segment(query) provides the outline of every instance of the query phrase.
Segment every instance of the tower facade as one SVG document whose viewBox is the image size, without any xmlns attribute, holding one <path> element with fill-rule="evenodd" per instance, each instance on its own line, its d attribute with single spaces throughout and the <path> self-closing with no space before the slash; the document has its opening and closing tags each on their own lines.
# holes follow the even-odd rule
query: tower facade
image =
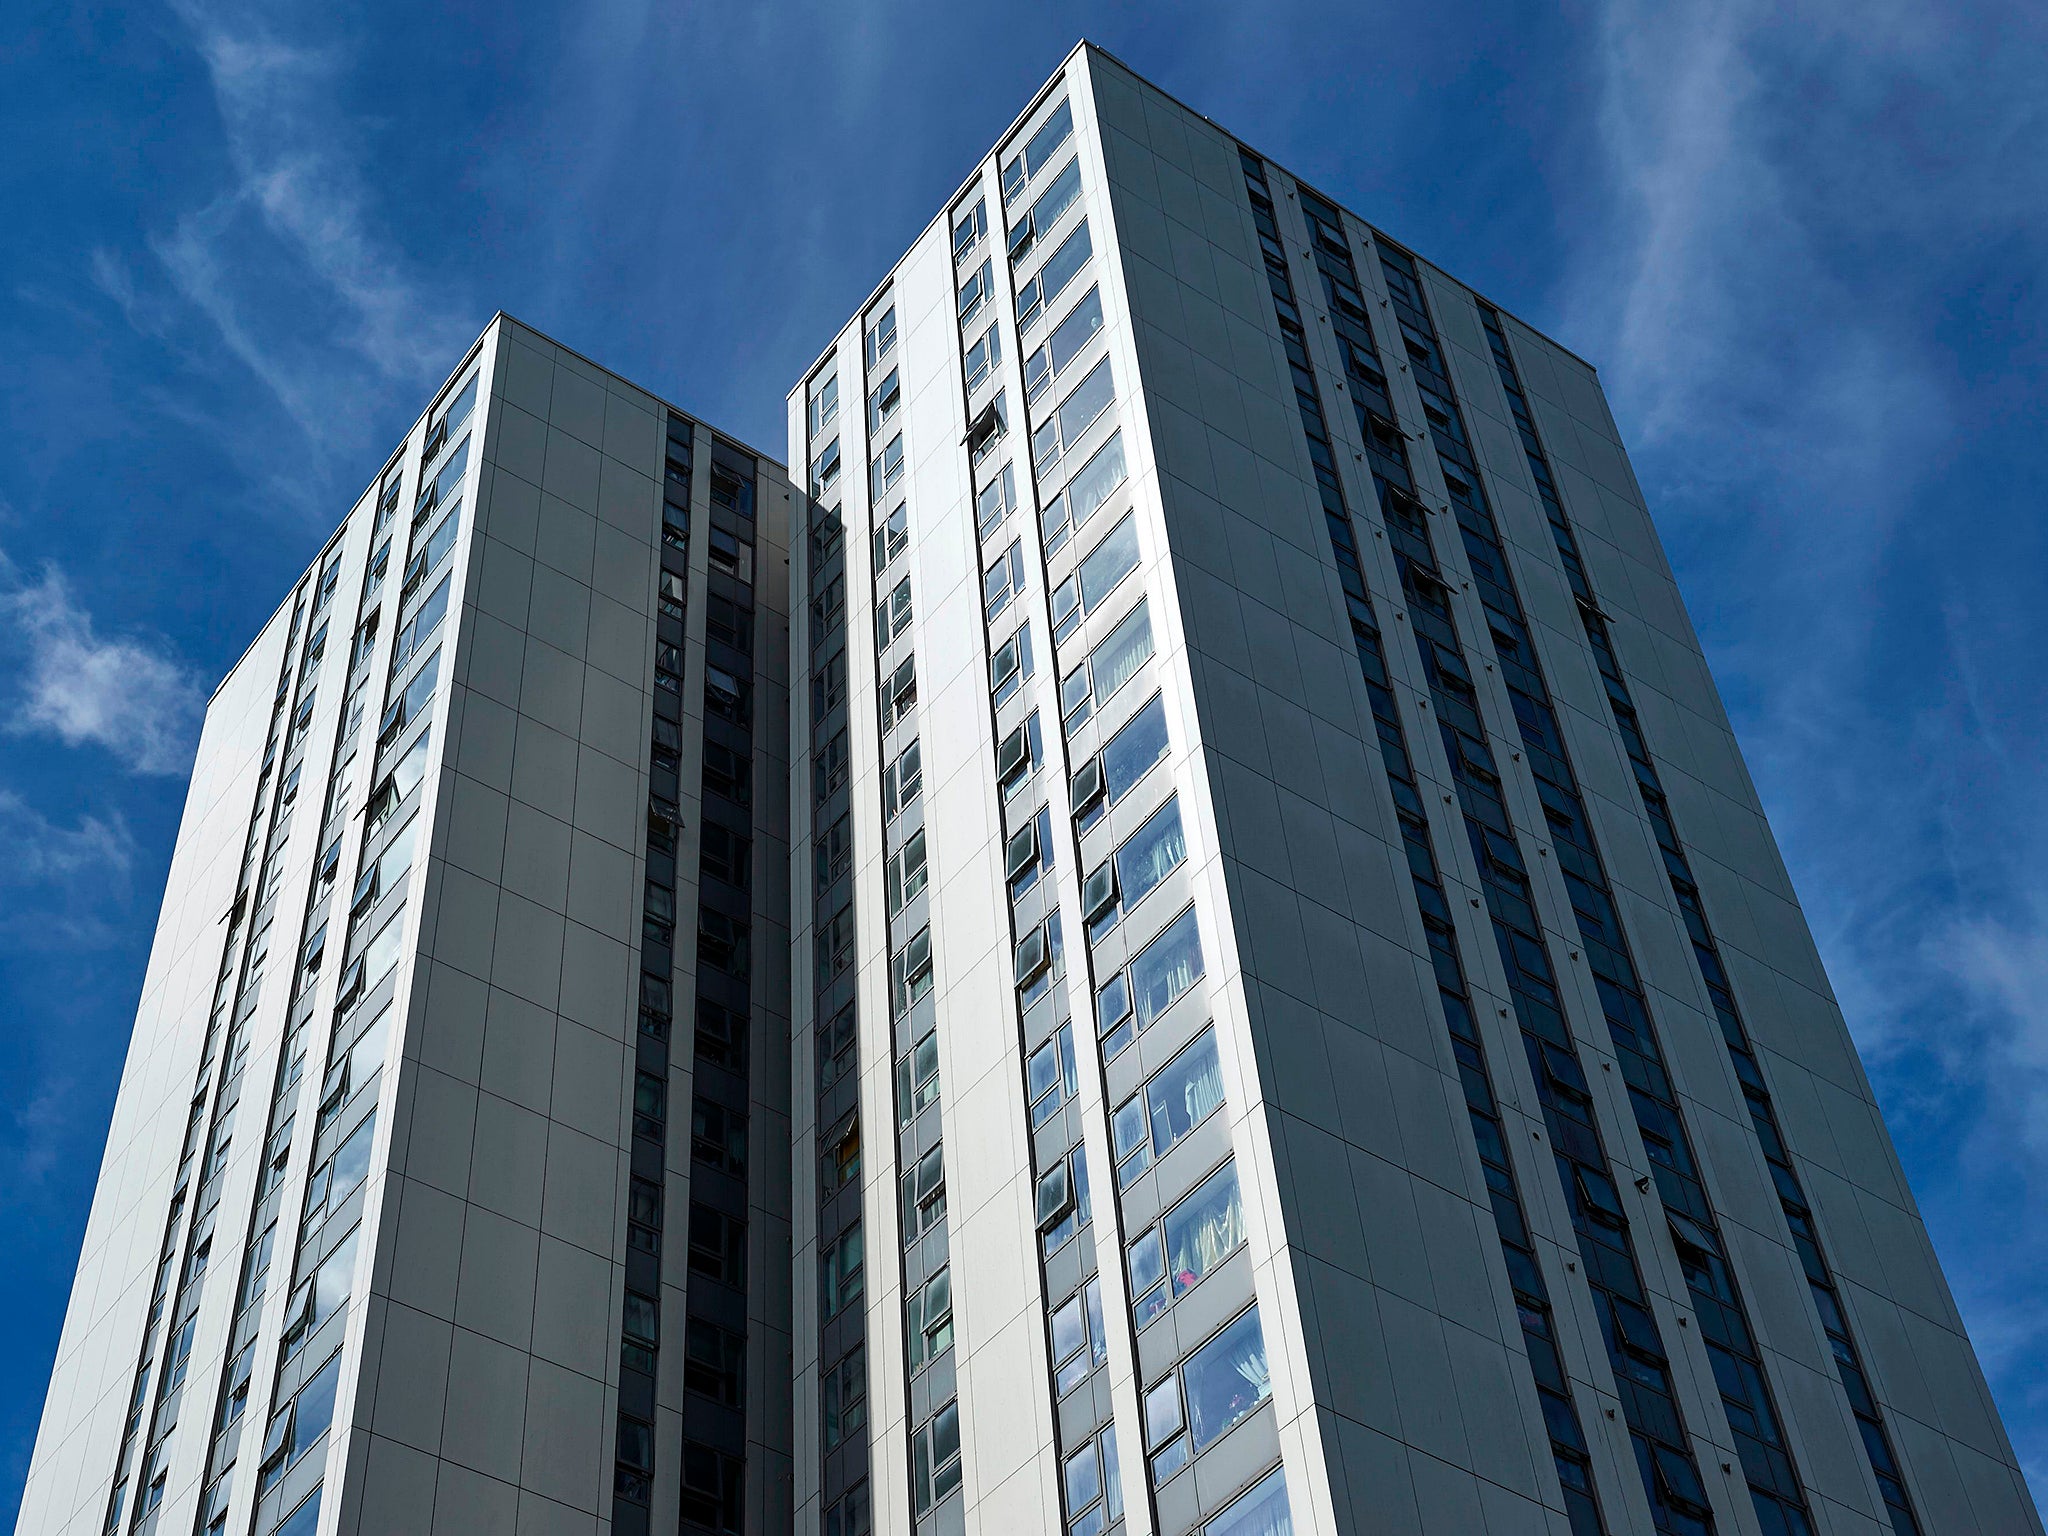
<svg viewBox="0 0 2048 1536">
<path fill-rule="evenodd" d="M 1087 45 L 1079 47 L 789 397 L 790 454 L 812 502 L 793 544 L 796 1501 L 803 1530 L 1268 1536 L 1284 1531 L 1951 1532 L 2041 1529 L 1729 730 L 1593 369 Z"/>
<path fill-rule="evenodd" d="M 1591 367 L 1088 45 L 1079 47 L 788 396 L 790 479 L 775 464 L 507 317 L 496 318 L 211 701 L 19 1527 L 35 1536 L 379 1536 L 392 1532 L 1237 1536 L 1394 1531 L 1924 1536 L 2042 1530 L 1835 1002 Z"/>
<path fill-rule="evenodd" d="M 496 319 L 211 700 L 19 1528 L 34 1533 L 627 1532 L 785 1528 L 788 1522 L 787 1084 L 785 480 L 774 464 L 504 316 Z"/>
</svg>

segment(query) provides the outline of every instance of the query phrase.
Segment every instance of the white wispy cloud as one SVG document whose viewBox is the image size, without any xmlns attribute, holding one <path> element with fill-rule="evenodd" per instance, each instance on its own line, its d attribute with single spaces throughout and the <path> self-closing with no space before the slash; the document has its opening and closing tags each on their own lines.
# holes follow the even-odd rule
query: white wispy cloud
<svg viewBox="0 0 2048 1536">
<path fill-rule="evenodd" d="M 105 249 L 93 252 L 88 274 L 140 333 L 160 337 L 171 334 L 172 297 L 272 396 L 317 451 L 351 449 L 391 384 L 414 390 L 439 378 L 475 333 L 472 306 L 434 288 L 383 227 L 365 168 L 364 131 L 344 101 L 353 75 L 366 64 L 338 15 L 305 5 L 250 5 L 237 0 L 174 0 L 173 9 L 205 66 L 220 120 L 230 178 L 149 240 L 158 294 L 147 291 L 130 262 Z"/>
<path fill-rule="evenodd" d="M 62 573 L 52 564 L 29 582 L 0 551 L 0 618 L 7 625 L 9 648 L 21 651 L 18 694 L 7 723 L 13 732 L 54 735 L 68 746 L 94 745 L 106 749 L 134 774 L 179 775 L 189 768 L 205 697 L 195 675 L 178 659 L 135 638 L 100 636 L 90 614 L 76 602 Z M 27 857 L 45 872 L 58 872 L 86 846 L 43 836 L 10 851 L 17 864 Z M 18 805 L 8 815 L 25 814 Z"/>
</svg>

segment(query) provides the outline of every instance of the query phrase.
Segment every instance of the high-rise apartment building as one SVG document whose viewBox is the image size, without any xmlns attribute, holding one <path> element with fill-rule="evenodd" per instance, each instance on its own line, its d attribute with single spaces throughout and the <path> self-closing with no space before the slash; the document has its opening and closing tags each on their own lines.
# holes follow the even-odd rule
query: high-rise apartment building
<svg viewBox="0 0 2048 1536">
<path fill-rule="evenodd" d="M 630 1532 L 788 1528 L 790 1506 L 787 1212 L 786 541 L 791 495 L 779 467 L 511 320 L 498 317 L 211 700 L 19 1528 L 43 1536 Z"/>
<path fill-rule="evenodd" d="M 1079 47 L 790 396 L 789 439 L 813 502 L 792 543 L 795 1497 L 800 1531 L 1275 1536 L 1285 1532 L 1952 1533 L 2041 1530 L 1764 820 L 1592 369 L 1102 54 Z"/>
<path fill-rule="evenodd" d="M 1951 1536 L 2042 1531 L 1804 923 L 1591 368 L 1100 53 L 1080 46 L 789 397 L 790 485 L 778 466 L 509 319 L 498 317 L 212 700 L 19 1528 L 36 1536 L 669 1536 L 1272 1536 L 1396 1532 L 1636 1536 Z"/>
</svg>

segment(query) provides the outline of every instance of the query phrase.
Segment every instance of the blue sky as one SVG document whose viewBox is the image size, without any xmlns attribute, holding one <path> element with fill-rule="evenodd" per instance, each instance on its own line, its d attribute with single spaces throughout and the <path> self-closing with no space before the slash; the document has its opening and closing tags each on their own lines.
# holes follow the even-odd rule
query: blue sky
<svg viewBox="0 0 2048 1536">
<path fill-rule="evenodd" d="M 2036 4 L 1575 1 L 1561 8 L 1268 3 L 1092 6 L 485 4 L 330 7 L 288 0 L 59 5 L 16 0 L 0 54 L 0 939 L 0 1517 L 19 1499 L 206 695 L 491 312 L 501 307 L 765 448 L 779 445 L 783 391 L 1082 34 L 1598 364 L 1931 1230 L 2035 1488 L 2048 1489 L 2048 813 L 2044 795 L 2048 422 L 2043 380 L 2048 222 L 2048 13 Z"/>
</svg>

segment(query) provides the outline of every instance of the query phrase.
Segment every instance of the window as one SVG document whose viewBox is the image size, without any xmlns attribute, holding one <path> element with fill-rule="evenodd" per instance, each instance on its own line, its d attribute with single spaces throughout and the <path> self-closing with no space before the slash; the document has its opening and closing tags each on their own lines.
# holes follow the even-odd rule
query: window
<svg viewBox="0 0 2048 1536">
<path fill-rule="evenodd" d="M 899 1121 L 906 1126 L 940 1098 L 939 1056 L 935 1030 L 926 1034 L 897 1064 L 897 1089 Z"/>
<path fill-rule="evenodd" d="M 946 1213 L 946 1195 L 942 1147 L 935 1146 L 923 1155 L 903 1178 L 903 1230 L 905 1243 L 915 1240 L 936 1225 Z"/>
<path fill-rule="evenodd" d="M 468 441 L 466 437 L 442 468 L 434 480 L 423 485 L 412 519 L 413 525 L 418 526 L 429 512 L 449 501 L 459 485 L 466 466 Z"/>
<path fill-rule="evenodd" d="M 1001 340 L 999 327 L 992 324 L 979 340 L 967 351 L 964 364 L 966 390 L 971 394 L 990 379 L 994 371 L 1001 363 Z"/>
<path fill-rule="evenodd" d="M 874 569 L 877 575 L 885 569 L 908 547 L 908 517 L 907 502 L 899 505 L 876 526 L 873 536 L 874 548 Z"/>
<path fill-rule="evenodd" d="M 1234 1319 L 1189 1357 L 1180 1371 L 1185 1398 L 1187 1427 L 1194 1451 L 1198 1453 L 1236 1425 L 1270 1397 L 1270 1376 L 1256 1306 Z"/>
<path fill-rule="evenodd" d="M 754 550 L 751 543 L 721 527 L 713 526 L 709 532 L 708 548 L 711 567 L 751 586 L 753 579 Z"/>
<path fill-rule="evenodd" d="M 660 1232 L 663 1222 L 663 1191 L 659 1184 L 651 1180 L 635 1176 L 629 1180 L 629 1244 L 645 1252 L 658 1254 L 660 1250 Z"/>
<path fill-rule="evenodd" d="M 1095 1536 L 1122 1517 L 1123 1501 L 1114 1430 L 1106 1430 L 1093 1441 L 1067 1457 L 1062 1472 L 1068 1515 L 1067 1536 Z"/>
<path fill-rule="evenodd" d="M 964 328 L 975 318 L 993 290 L 993 274 L 992 259 L 985 259 L 980 267 L 960 287 L 958 299 L 958 323 Z"/>
<path fill-rule="evenodd" d="M 896 319 L 893 304 L 886 308 L 866 327 L 865 340 L 867 366 L 872 369 L 893 350 L 896 342 Z"/>
<path fill-rule="evenodd" d="M 830 1507 L 825 1513 L 822 1522 L 821 1536 L 872 1536 L 871 1512 L 867 1485 L 863 1483 L 858 1485 Z"/>
<path fill-rule="evenodd" d="M 977 523 L 979 537 L 985 542 L 994 528 L 998 526 L 1016 505 L 1013 464 L 1006 461 L 998 473 L 980 489 L 977 500 Z"/>
<path fill-rule="evenodd" d="M 751 682 L 715 665 L 707 665 L 705 674 L 704 705 L 707 712 L 744 727 L 751 725 Z"/>
<path fill-rule="evenodd" d="M 824 1449 L 829 1451 L 860 1430 L 866 1423 L 866 1387 L 864 1346 L 856 1345 L 848 1355 L 824 1373 L 821 1388 Z"/>
<path fill-rule="evenodd" d="M 671 1019 L 671 989 L 667 976 L 658 976 L 642 971 L 640 979 L 640 1029 L 666 1039 Z"/>
<path fill-rule="evenodd" d="M 746 1228 L 744 1219 L 726 1214 L 702 1203 L 692 1201 L 689 1213 L 689 1267 L 691 1271 L 736 1287 L 745 1286 Z"/>
<path fill-rule="evenodd" d="M 883 426 L 893 419 L 901 403 L 900 369 L 891 368 L 876 388 L 870 393 L 868 403 L 868 429 L 871 437 L 878 435 Z"/>
<path fill-rule="evenodd" d="M 658 599 L 661 613 L 678 620 L 683 619 L 687 600 L 686 579 L 681 572 L 664 569 L 659 574 Z M 714 604 L 723 600 L 714 598 Z"/>
<path fill-rule="evenodd" d="M 820 894 L 850 869 L 852 856 L 850 812 L 839 816 L 829 827 L 815 837 L 813 847 L 815 892 Z"/>
<path fill-rule="evenodd" d="M 389 703 L 380 722 L 376 746 L 379 753 L 387 749 L 405 728 L 424 714 L 434 695 L 438 671 L 438 649 L 420 668 L 400 694 Z"/>
<path fill-rule="evenodd" d="M 1233 1162 L 1227 1162 L 1169 1211 L 1163 1221 L 1134 1240 L 1128 1252 L 1135 1322 L 1141 1329 L 1236 1251 L 1245 1238 L 1240 1192 Z"/>
<path fill-rule="evenodd" d="M 656 685 L 672 692 L 679 691 L 681 676 L 684 664 L 680 645 L 658 642 L 656 649 Z"/>
<path fill-rule="evenodd" d="M 1033 1052 L 1027 1064 L 1027 1077 L 1031 1123 L 1034 1129 L 1052 1116 L 1063 1103 L 1074 1098 L 1078 1091 L 1078 1080 L 1070 1025 L 1061 1027 L 1053 1039 L 1046 1041 Z"/>
<path fill-rule="evenodd" d="M 916 701 L 917 687 L 914 654 L 906 657 L 893 674 L 883 680 L 881 687 L 881 725 L 885 732 L 907 717 Z"/>
<path fill-rule="evenodd" d="M 876 614 L 877 644 L 878 651 L 884 650 L 908 629 L 912 620 L 912 599 L 910 579 L 906 576 L 878 602 Z"/>
<path fill-rule="evenodd" d="M 1007 842 L 1005 853 L 1005 874 L 1013 904 L 1037 885 L 1041 877 L 1052 869 L 1054 858 L 1050 806 L 1041 806 L 1036 815 L 1024 822 Z"/>
<path fill-rule="evenodd" d="M 896 1015 L 900 1017 L 931 991 L 933 986 L 930 930 L 928 925 L 917 932 L 892 958 L 892 993 Z"/>
<path fill-rule="evenodd" d="M 260 1498 L 328 1432 L 332 1419 L 340 1366 L 339 1349 L 303 1384 L 292 1401 L 272 1419 L 264 1440 L 258 1486 Z"/>
<path fill-rule="evenodd" d="M 694 1037 L 694 1054 L 697 1064 L 712 1063 L 738 1073 L 746 1071 L 747 1045 L 747 1021 L 744 1015 L 725 1008 L 701 996 L 696 999 L 696 1015 Z"/>
<path fill-rule="evenodd" d="M 416 789 L 426 774 L 426 751 L 433 731 L 420 731 L 406 752 L 376 784 L 362 819 L 362 836 L 373 839 L 397 810 Z"/>
<path fill-rule="evenodd" d="M 718 445 L 738 457 L 734 460 L 713 463 L 710 474 L 710 499 L 714 508 L 730 511 L 751 523 L 755 515 L 755 459 L 721 440 Z"/>
<path fill-rule="evenodd" d="M 972 467 L 977 470 L 1001 443 L 1008 430 L 1006 390 L 998 390 L 996 394 L 976 416 L 970 425 L 966 439 L 969 448 Z"/>
<path fill-rule="evenodd" d="M 821 1096 L 836 1083 L 857 1071 L 857 1041 L 856 1018 L 853 1003 L 843 1004 L 833 1017 L 816 1026 L 815 1041 L 817 1057 L 816 1090 Z"/>
<path fill-rule="evenodd" d="M 1086 1159 L 1082 1149 L 1076 1149 L 1051 1167 L 1037 1182 L 1035 1204 L 1043 1255 L 1049 1258 L 1091 1220 Z"/>
<path fill-rule="evenodd" d="M 914 1375 L 952 1346 L 953 1338 L 950 1267 L 942 1267 L 929 1281 L 911 1292 L 906 1303 L 906 1348 L 909 1372 Z"/>
<path fill-rule="evenodd" d="M 925 831 L 920 826 L 888 860 L 885 882 L 889 916 L 893 917 L 900 913 L 904 906 L 924 890 L 928 881 Z"/>
<path fill-rule="evenodd" d="M 432 593 L 419 604 L 395 640 L 388 674 L 395 676 L 433 633 L 446 613 L 451 576 L 444 576 Z"/>
<path fill-rule="evenodd" d="M 1137 606 L 1098 643 L 1081 665 L 1074 668 L 1061 683 L 1061 709 L 1070 732 L 1090 718 L 1096 705 L 1111 698 L 1155 652 L 1146 601 L 1142 597 Z"/>
<path fill-rule="evenodd" d="M 750 883 L 751 843 L 749 839 L 715 821 L 705 820 L 701 827 L 700 871 L 703 875 L 718 879 L 741 890 L 747 889 Z"/>
<path fill-rule="evenodd" d="M 1070 101 L 1062 100 L 1027 142 L 1024 148 L 1002 168 L 1002 191 L 1005 204 L 1011 203 L 1025 187 L 1029 179 L 1043 169 L 1050 158 L 1072 134 L 1072 118 Z"/>
<path fill-rule="evenodd" d="M 685 1438 L 682 1449 L 682 1484 L 679 1502 L 682 1520 L 687 1524 L 704 1527 L 723 1536 L 739 1536 L 744 1529 L 745 1495 L 743 1462 L 699 1442 Z"/>
<path fill-rule="evenodd" d="M 430 427 L 422 448 L 422 465 L 429 464 L 444 444 L 449 434 L 464 424 L 473 410 L 477 394 L 478 376 L 473 373 L 458 393 L 453 396 L 442 413 Z"/>
<path fill-rule="evenodd" d="M 855 935 L 851 908 L 847 905 L 819 924 L 815 940 L 816 954 L 815 958 L 816 980 L 821 985 L 839 976 L 852 964 Z"/>
<path fill-rule="evenodd" d="M 1020 791 L 1029 780 L 1041 757 L 1041 744 L 1037 711 L 1033 712 L 1000 742 L 997 749 L 997 765 L 999 785 L 1006 800 Z M 1028 665 L 1028 647 L 1024 657 Z"/>
<path fill-rule="evenodd" d="M 1021 332 L 1039 318 L 1092 256 L 1092 243 L 1085 217 L 1077 227 L 1044 262 L 1036 276 L 1024 284 L 1017 294 L 1018 325 Z"/>
<path fill-rule="evenodd" d="M 958 1405 L 956 1400 L 940 1408 L 927 1422 L 916 1429 L 912 1435 L 913 1493 L 916 1516 L 922 1517 L 935 1504 L 957 1489 L 961 1480 L 961 1448 Z"/>
<path fill-rule="evenodd" d="M 1217 1059 L 1217 1032 L 1206 1027 L 1145 1083 L 1145 1090 L 1123 1102 L 1109 1126 L 1116 1155 L 1116 1175 L 1120 1184 L 1127 1184 L 1183 1140 L 1197 1125 L 1223 1106 L 1223 1068 Z"/>
<path fill-rule="evenodd" d="M 820 436 L 836 419 L 839 401 L 839 378 L 828 364 L 828 369 L 812 380 L 808 392 L 809 435 L 814 439 Z"/>
<path fill-rule="evenodd" d="M 1104 323 L 1099 287 L 1092 288 L 1053 329 L 1045 343 L 1025 360 L 1024 381 L 1027 400 L 1034 402 L 1100 331 Z"/>
<path fill-rule="evenodd" d="M 1033 433 L 1032 446 L 1034 466 L 1041 475 L 1048 473 L 1058 462 L 1065 452 L 1114 402 L 1114 385 L 1109 359 L 1104 357 Z"/>
<path fill-rule="evenodd" d="M 1190 905 L 1137 955 L 1126 974 L 1118 974 L 1099 990 L 1097 1003 L 1098 1025 L 1105 1058 L 1116 1054 L 1205 973 L 1194 908 Z"/>
<path fill-rule="evenodd" d="M 1082 1384 L 1107 1358 L 1107 1343 L 1102 1316 L 1099 1277 L 1090 1279 L 1081 1289 L 1053 1311 L 1050 1325 L 1056 1393 L 1061 1398 Z"/>
<path fill-rule="evenodd" d="M 744 1403 L 745 1338 L 700 1318 L 689 1318 L 686 1324 L 684 1348 L 684 1384 L 686 1390 L 736 1408 Z"/>
<path fill-rule="evenodd" d="M 1006 609 L 1012 598 L 1023 591 L 1025 583 L 1025 563 L 1021 540 L 1013 540 L 1007 550 L 1003 551 L 984 573 L 984 602 L 986 619 L 992 622 Z"/>
<path fill-rule="evenodd" d="M 398 961 L 403 930 L 404 911 L 402 907 L 386 920 L 360 952 L 354 966 L 344 973 L 338 988 L 337 1007 L 345 1009 L 367 990 L 374 987 L 395 968 Z"/>
<path fill-rule="evenodd" d="M 956 217 L 953 226 L 953 249 L 956 262 L 963 258 L 986 235 L 987 219 L 985 199 L 977 199 L 971 207 Z"/>
<path fill-rule="evenodd" d="M 861 1156 L 860 1126 L 857 1116 L 849 1114 L 842 1128 L 836 1134 L 825 1137 L 827 1145 L 820 1159 L 820 1192 L 825 1198 L 851 1187 L 858 1181 Z"/>
<path fill-rule="evenodd" d="M 882 773 L 885 820 L 891 820 L 919 796 L 921 789 L 921 749 L 919 740 L 914 738 Z"/>
<path fill-rule="evenodd" d="M 415 545 L 414 553 L 407 563 L 401 588 L 401 601 L 410 597 L 423 581 L 437 571 L 452 549 L 460 530 L 460 510 L 459 505 L 444 515 L 424 542 Z"/>
<path fill-rule="evenodd" d="M 744 1111 L 731 1108 L 699 1094 L 692 1099 L 692 1157 L 700 1165 L 742 1177 L 746 1173 L 748 1116 Z"/>
<path fill-rule="evenodd" d="M 1100 789 L 1104 792 L 1100 804 L 1115 805 L 1165 755 L 1168 745 L 1168 735 L 1162 695 L 1154 695 L 1106 744 L 1101 755 Z"/>
<path fill-rule="evenodd" d="M 655 1367 L 655 1354 L 659 1338 L 659 1302 L 655 1297 L 628 1289 L 624 1294 L 622 1363 L 651 1374 Z"/>
<path fill-rule="evenodd" d="M 1080 179 L 1078 156 L 1069 161 L 1047 186 L 1022 220 L 1012 227 L 1009 240 L 1009 257 L 1013 264 L 1026 256 L 1038 237 L 1054 226 L 1080 195 Z"/>
<path fill-rule="evenodd" d="M 835 793 L 846 781 L 849 757 L 848 734 L 843 726 L 821 747 L 815 750 L 813 757 L 813 774 L 814 798 L 821 805 Z M 707 742 L 707 765 L 709 761 L 709 748 L 711 744 Z"/>
<path fill-rule="evenodd" d="M 822 499 L 830 496 L 837 484 L 842 465 L 842 454 L 840 440 L 836 435 L 811 464 L 811 493 L 814 498 Z"/>
<path fill-rule="evenodd" d="M 1114 854 L 1115 881 L 1123 912 L 1135 908 L 1163 879 L 1187 859 L 1186 841 L 1175 796 L 1152 815 Z"/>
<path fill-rule="evenodd" d="M 736 919 L 707 907 L 700 907 L 698 925 L 698 951 L 700 962 L 744 980 L 750 973 L 750 923 Z"/>
<path fill-rule="evenodd" d="M 1275 1468 L 1204 1527 L 1203 1536 L 1294 1536 L 1283 1468 Z"/>
<path fill-rule="evenodd" d="M 871 463 L 870 490 L 871 500 L 878 501 L 899 482 L 903 474 L 904 454 L 902 434 L 898 432 Z"/>
<path fill-rule="evenodd" d="M 863 1294 L 863 1231 L 857 1224 L 821 1251 L 821 1274 L 820 1301 L 822 1317 L 829 1319 Z"/>
</svg>

